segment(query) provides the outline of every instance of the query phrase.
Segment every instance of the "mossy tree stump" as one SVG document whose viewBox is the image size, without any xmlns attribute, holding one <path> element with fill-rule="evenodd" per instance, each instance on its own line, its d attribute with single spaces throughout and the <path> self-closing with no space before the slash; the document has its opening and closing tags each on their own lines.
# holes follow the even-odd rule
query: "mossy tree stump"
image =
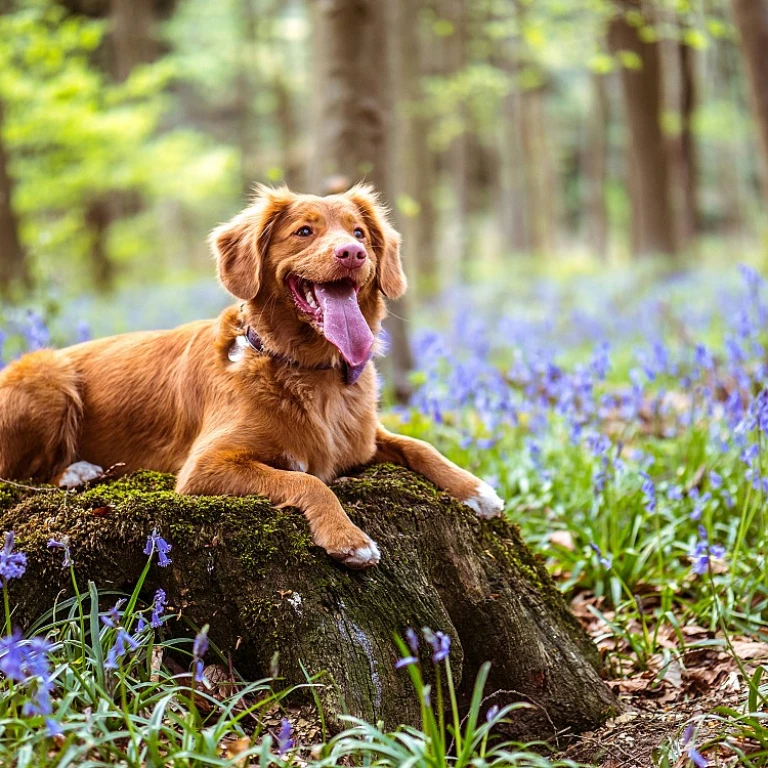
<svg viewBox="0 0 768 768">
<path fill-rule="evenodd" d="M 50 537 L 68 534 L 79 581 L 92 580 L 101 588 L 131 590 L 147 560 L 142 551 L 148 532 L 155 527 L 173 545 L 171 567 L 153 567 L 147 582 L 147 599 L 158 586 L 166 589 L 170 602 L 198 625 L 210 623 L 210 636 L 221 649 L 232 652 L 235 665 L 246 677 L 267 677 L 274 654 L 279 651 L 279 671 L 289 684 L 306 682 L 301 664 L 311 673 L 327 672 L 321 694 L 328 721 L 337 726 L 341 711 L 392 727 L 402 723 L 418 724 L 419 709 L 406 672 L 394 669 L 398 654 L 392 637 L 410 627 L 447 631 L 453 639 L 452 666 L 464 692 L 470 690 L 481 663 L 492 661 L 488 690 L 489 704 L 524 700 L 535 706 L 515 712 L 517 736 L 549 737 L 555 729 L 590 730 L 616 711 L 617 703 L 598 675 L 596 649 L 571 614 L 540 561 L 526 548 L 516 527 L 503 520 L 479 521 L 470 510 L 438 491 L 420 476 L 390 465 L 375 465 L 332 486 L 353 520 L 378 542 L 383 555 L 380 567 L 364 572 L 348 571 L 312 544 L 304 517 L 293 510 L 277 510 L 262 498 L 183 497 L 173 493 L 174 477 L 143 472 L 78 493 L 32 492 L 0 483 L 0 530 L 15 529 L 18 547 L 29 555 L 27 576 L 11 585 L 11 602 L 17 606 L 13 621 L 23 627 L 52 605 L 56 597 L 70 590 L 68 572 L 61 568 L 61 554 L 45 547 Z"/>
</svg>

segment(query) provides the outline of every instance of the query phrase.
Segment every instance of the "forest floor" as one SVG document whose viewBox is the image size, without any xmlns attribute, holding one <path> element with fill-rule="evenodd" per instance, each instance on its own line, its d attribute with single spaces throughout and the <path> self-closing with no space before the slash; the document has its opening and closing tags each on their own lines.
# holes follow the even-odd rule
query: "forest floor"
<svg viewBox="0 0 768 768">
<path fill-rule="evenodd" d="M 650 768 L 666 753 L 670 766 L 689 766 L 691 762 L 684 749 L 684 729 L 687 723 L 698 722 L 697 742 L 711 745 L 700 750 L 711 765 L 726 766 L 740 764 L 734 746 L 748 753 L 754 746 L 748 738 L 743 738 L 715 714 L 719 708 L 737 709 L 743 701 L 743 675 L 753 676 L 757 668 L 768 659 L 768 643 L 742 636 L 724 636 L 693 624 L 678 627 L 676 633 L 667 626 L 657 628 L 656 645 L 669 653 L 658 652 L 646 660 L 640 659 L 627 642 L 617 638 L 606 621 L 589 608 L 600 608 L 601 601 L 586 593 L 574 599 L 571 608 L 605 655 L 615 663 L 606 669 L 608 683 L 626 707 L 626 711 L 597 730 L 582 734 L 558 756 L 602 768 Z M 610 622 L 614 612 L 606 610 L 603 616 Z M 681 646 L 686 650 L 676 653 Z M 728 744 L 723 743 L 728 734 Z"/>
</svg>

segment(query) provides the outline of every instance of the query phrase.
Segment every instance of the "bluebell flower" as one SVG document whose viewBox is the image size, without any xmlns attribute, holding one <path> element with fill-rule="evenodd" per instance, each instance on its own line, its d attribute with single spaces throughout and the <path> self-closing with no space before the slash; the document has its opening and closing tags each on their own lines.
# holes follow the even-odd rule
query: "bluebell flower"
<svg viewBox="0 0 768 768">
<path fill-rule="evenodd" d="M 418 664 L 418 658 L 412 655 L 403 657 L 397 660 L 395 664 L 395 669 L 401 669 L 414 664 Z"/>
<path fill-rule="evenodd" d="M 64 536 L 62 541 L 58 541 L 54 539 L 50 539 L 47 544 L 47 548 L 59 548 L 64 550 L 64 556 L 62 562 L 62 568 L 68 568 L 74 564 L 72 559 L 68 541 L 68 537 Z"/>
<path fill-rule="evenodd" d="M 434 632 L 428 628 L 423 628 L 424 637 L 427 642 L 432 648 L 433 652 L 432 659 L 433 663 L 439 663 L 449 656 L 451 645 L 451 637 L 445 633 L 440 631 Z"/>
<path fill-rule="evenodd" d="M 106 626 L 113 629 L 117 627 L 120 621 L 122 615 L 120 609 L 125 602 L 125 599 L 121 598 L 116 603 L 107 613 L 102 615 L 101 618 L 102 623 Z"/>
<path fill-rule="evenodd" d="M 696 768 L 708 768 L 709 764 L 692 742 L 695 728 L 693 723 L 689 723 L 683 732 L 682 743 L 688 757 Z"/>
<path fill-rule="evenodd" d="M 494 720 L 498 716 L 500 709 L 498 705 L 493 705 L 486 711 L 486 722 L 490 722 Z"/>
<path fill-rule="evenodd" d="M 284 717 L 281 722 L 281 727 L 277 737 L 278 754 L 282 757 L 290 750 L 293 748 L 295 743 L 292 737 L 292 727 L 290 722 Z"/>
<path fill-rule="evenodd" d="M 202 658 L 208 650 L 209 644 L 207 635 L 208 629 L 207 624 L 196 636 L 193 645 L 193 656 L 197 658 Z"/>
<path fill-rule="evenodd" d="M 721 488 L 723 483 L 722 476 L 712 469 L 709 474 L 709 479 L 710 485 L 714 488 Z"/>
<path fill-rule="evenodd" d="M 22 577 L 26 571 L 27 557 L 25 553 L 21 552 L 13 552 L 15 540 L 15 535 L 13 531 L 8 531 L 5 535 L 4 547 L 0 552 L 0 582 L 4 588 L 11 579 Z"/>
<path fill-rule="evenodd" d="M 710 545 L 708 535 L 706 530 L 701 524 L 698 528 L 699 538 L 694 547 L 690 550 L 688 554 L 692 561 L 692 569 L 695 574 L 700 575 L 706 574 L 710 567 L 711 558 L 718 559 L 724 559 L 726 552 L 725 548 L 719 544 L 714 544 Z"/>
<path fill-rule="evenodd" d="M 118 666 L 118 660 L 124 656 L 129 650 L 134 651 L 138 649 L 139 645 L 137 641 L 122 627 L 118 627 L 115 642 L 108 652 L 106 661 L 104 665 L 106 669 L 116 669 Z"/>
<path fill-rule="evenodd" d="M 417 655 L 419 650 L 419 641 L 417 633 L 410 627 L 406 629 L 405 635 L 408 645 L 413 655 Z"/>
<path fill-rule="evenodd" d="M 651 513 L 655 512 L 657 506 L 655 485 L 649 474 L 645 471 L 640 471 L 639 474 L 643 480 L 641 491 L 644 496 L 644 506 L 646 510 Z"/>
<path fill-rule="evenodd" d="M 20 682 L 24 680 L 25 676 L 24 672 L 25 656 L 22 633 L 18 630 L 14 630 L 12 634 L 6 637 L 0 638 L 0 671 L 6 678 Z"/>
<path fill-rule="evenodd" d="M 166 567 L 173 561 L 167 556 L 172 547 L 168 542 L 157 533 L 157 529 L 155 527 L 152 532 L 148 537 L 146 545 L 143 551 L 145 555 L 151 556 L 156 551 L 158 555 L 158 565 L 161 567 Z"/>
<path fill-rule="evenodd" d="M 598 562 L 607 570 L 611 569 L 613 562 L 613 556 L 609 553 L 603 554 L 601 548 L 594 542 L 590 542 L 590 548 L 594 551 L 598 558 Z"/>
<path fill-rule="evenodd" d="M 155 594 L 152 606 L 150 625 L 154 628 L 158 628 L 161 626 L 162 622 L 161 616 L 167 604 L 167 599 L 165 591 L 162 589 L 158 589 Z"/>
</svg>

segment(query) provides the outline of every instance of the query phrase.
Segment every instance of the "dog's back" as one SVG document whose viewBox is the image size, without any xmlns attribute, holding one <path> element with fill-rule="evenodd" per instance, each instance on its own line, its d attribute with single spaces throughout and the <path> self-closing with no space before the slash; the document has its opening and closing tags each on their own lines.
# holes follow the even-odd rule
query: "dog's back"
<svg viewBox="0 0 768 768">
<path fill-rule="evenodd" d="M 183 432 L 189 432 L 189 443 L 193 439 L 200 420 L 185 418 L 185 414 L 196 414 L 195 399 L 197 384 L 193 342 L 202 334 L 210 335 L 213 321 L 203 321 L 165 332 L 132 333 L 89 342 L 56 351 L 43 350 L 27 354 L 0 372 L 0 477 L 49 481 L 82 456 L 105 467 L 121 462 L 127 469 L 146 468 L 176 472 L 185 458 Z"/>
</svg>

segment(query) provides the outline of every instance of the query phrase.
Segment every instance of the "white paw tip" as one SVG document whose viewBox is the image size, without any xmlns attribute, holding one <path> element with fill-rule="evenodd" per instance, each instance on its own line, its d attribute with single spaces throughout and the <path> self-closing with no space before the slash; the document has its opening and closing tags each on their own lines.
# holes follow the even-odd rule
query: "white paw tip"
<svg viewBox="0 0 768 768">
<path fill-rule="evenodd" d="M 60 488 L 70 489 L 78 487 L 103 475 L 103 469 L 99 466 L 90 463 L 86 461 L 79 461 L 69 466 L 61 476 L 58 483 Z"/>
<path fill-rule="evenodd" d="M 374 566 L 378 564 L 381 556 L 380 551 L 377 545 L 373 540 L 368 545 L 350 551 L 344 561 L 347 566 L 355 568 L 365 568 Z"/>
<path fill-rule="evenodd" d="M 503 512 L 505 504 L 492 487 L 487 483 L 481 480 L 479 482 L 474 495 L 467 499 L 463 502 L 475 512 L 477 516 L 483 519 L 489 519 L 498 516 Z"/>
</svg>

